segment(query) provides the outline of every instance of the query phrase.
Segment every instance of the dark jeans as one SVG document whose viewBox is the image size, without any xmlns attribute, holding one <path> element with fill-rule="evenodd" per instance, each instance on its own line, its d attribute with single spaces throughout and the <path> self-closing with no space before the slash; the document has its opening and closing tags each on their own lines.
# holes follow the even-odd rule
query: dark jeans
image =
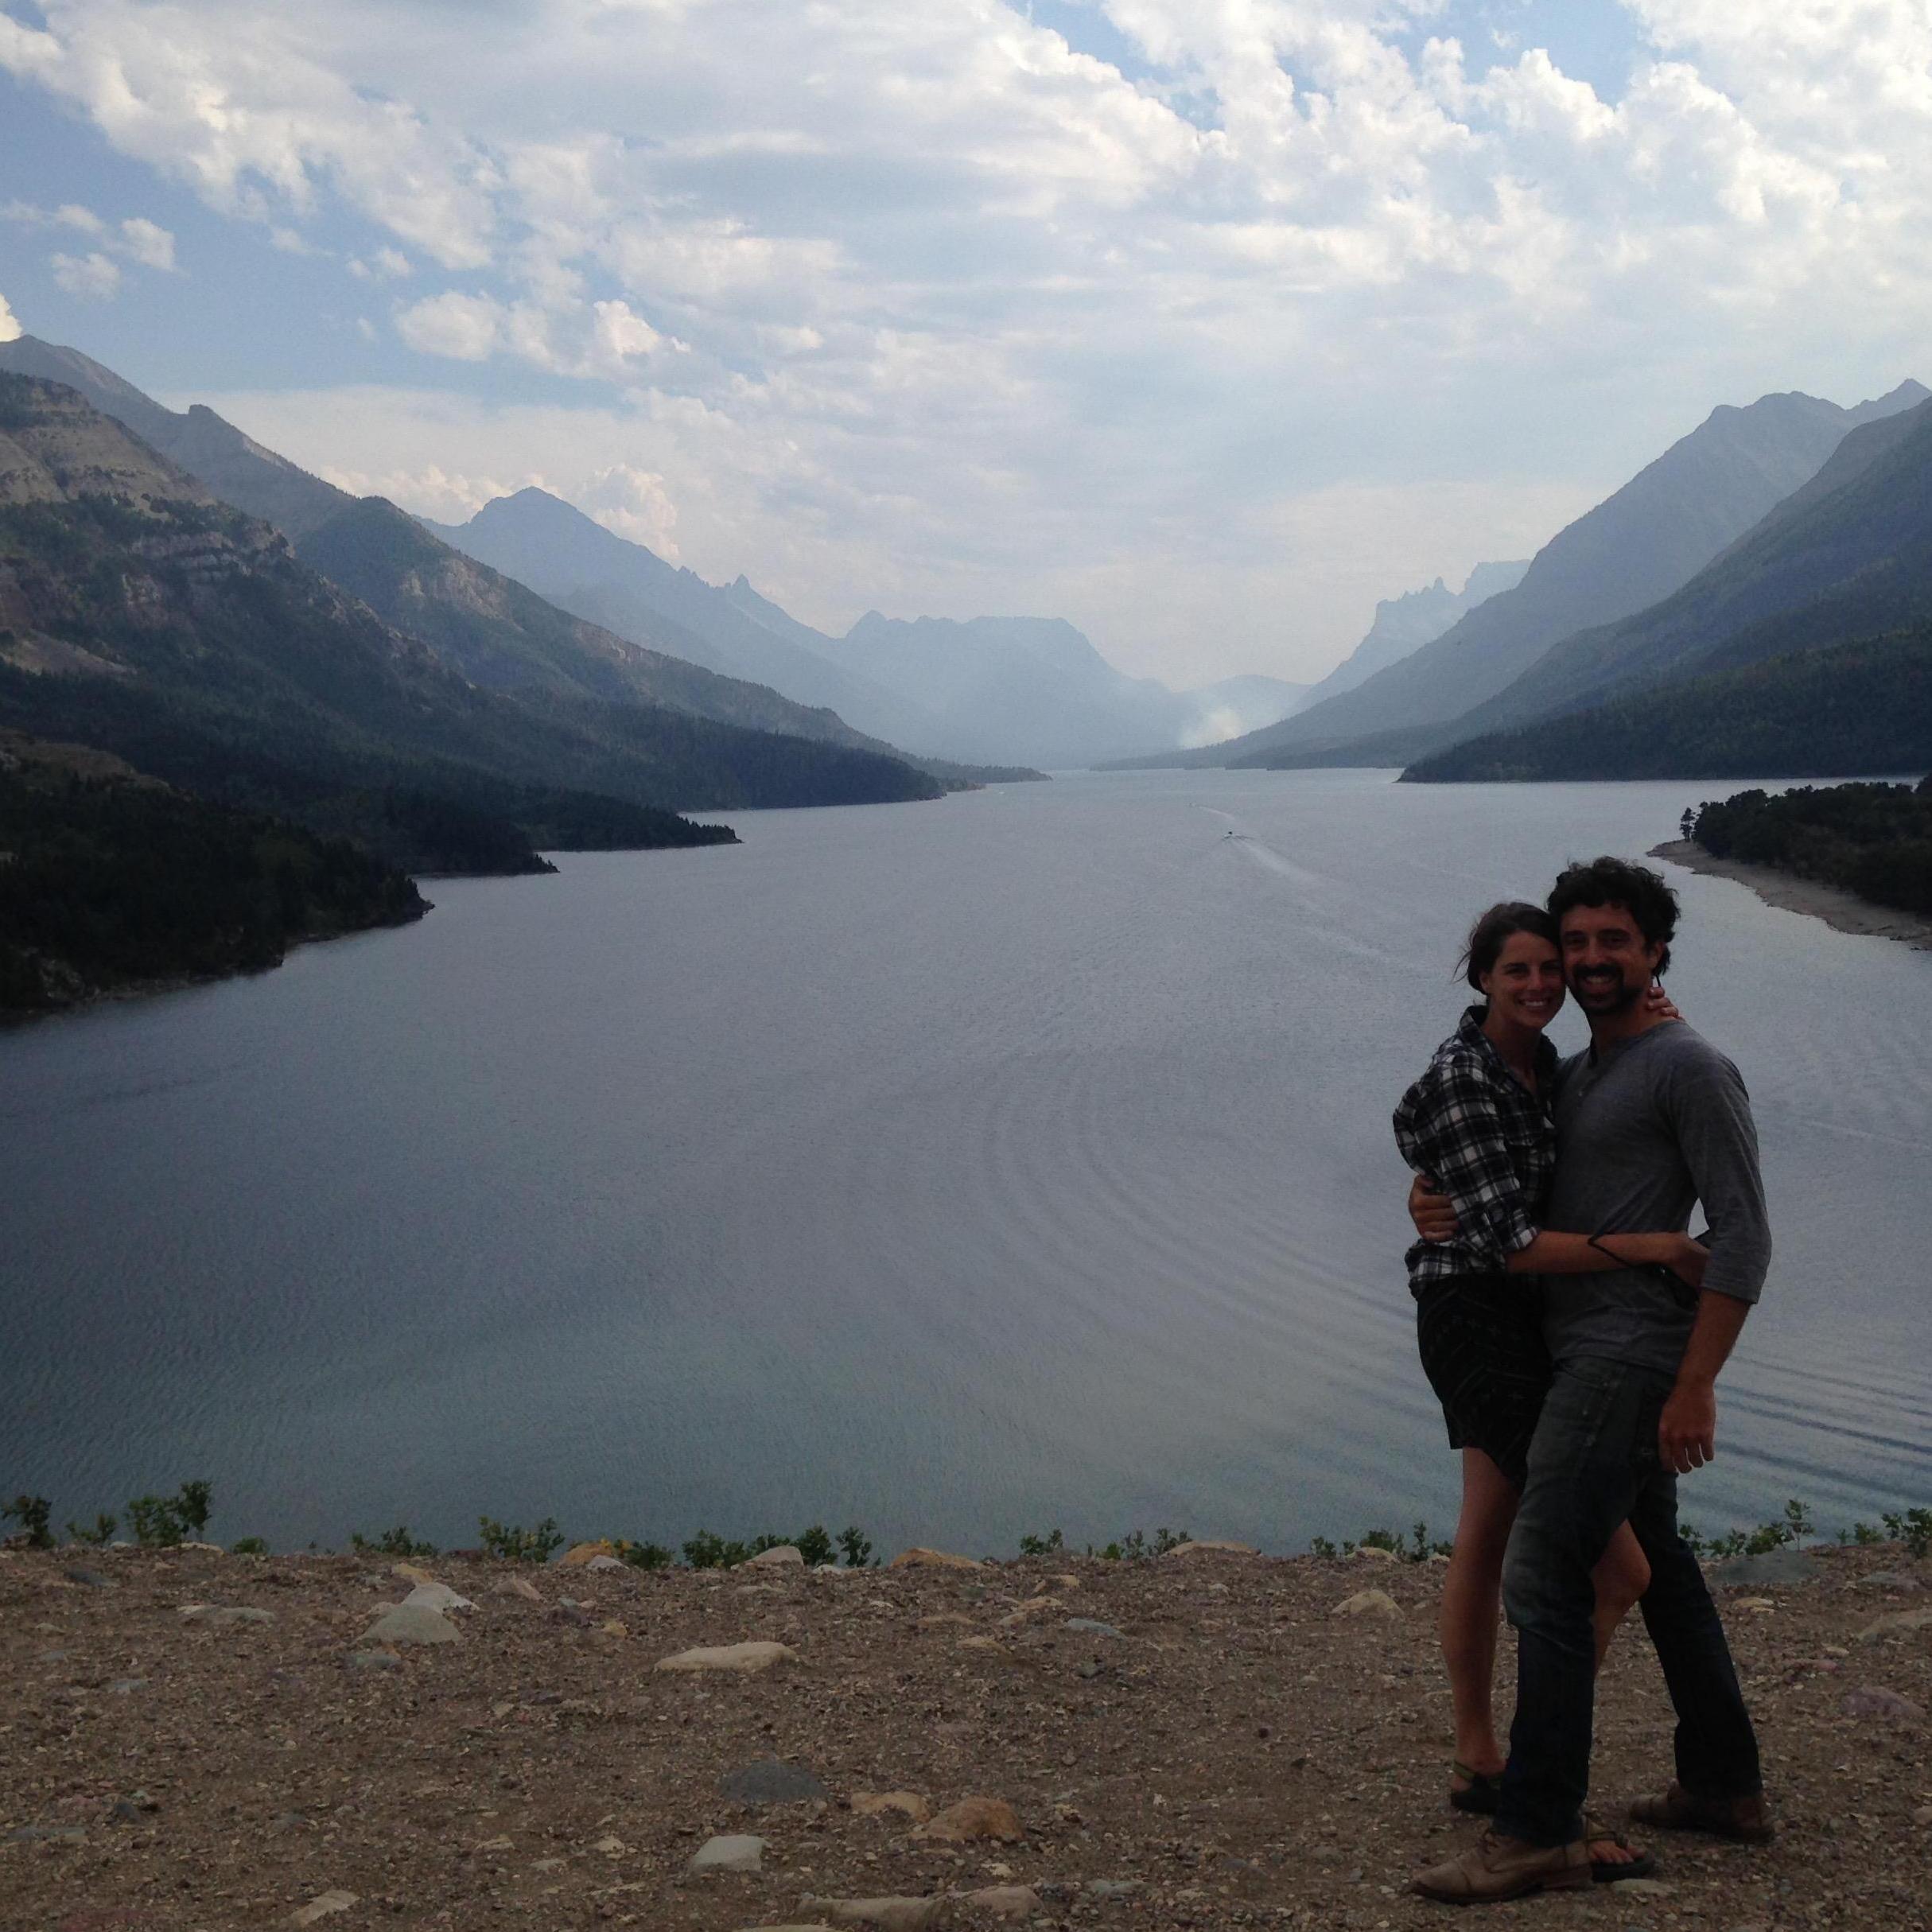
<svg viewBox="0 0 1932 1932">
<path fill-rule="evenodd" d="M 1653 1570 L 1641 1607 L 1677 1715 L 1676 1776 L 1689 1793 L 1717 1798 L 1754 1794 L 1762 1790 L 1757 1747 L 1721 1627 L 1697 1561 L 1677 1533 L 1675 1475 L 1662 1466 L 1657 1441 L 1658 1419 L 1673 1378 L 1655 1370 L 1609 1360 L 1578 1359 L 1558 1365 L 1530 1447 L 1527 1482 L 1505 1557 L 1502 1600 L 1519 1639 L 1518 1699 L 1496 1829 L 1539 1846 L 1569 1843 L 1579 1837 L 1591 1755 L 1595 1674 L 1592 1572 L 1621 1522 L 1629 1519 Z"/>
</svg>

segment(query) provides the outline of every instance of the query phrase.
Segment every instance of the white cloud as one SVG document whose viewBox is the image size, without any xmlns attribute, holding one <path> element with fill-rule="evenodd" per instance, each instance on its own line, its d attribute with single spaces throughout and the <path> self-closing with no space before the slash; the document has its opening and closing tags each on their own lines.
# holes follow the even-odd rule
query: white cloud
<svg viewBox="0 0 1932 1932">
<path fill-rule="evenodd" d="M 65 292 L 82 298 L 109 300 L 118 293 L 122 278 L 119 266 L 106 255 L 95 251 L 82 258 L 57 252 L 51 258 L 54 282 Z"/>
<path fill-rule="evenodd" d="M 25 332 L 3 295 L 0 297 L 0 343 L 17 339 Z"/>
<path fill-rule="evenodd" d="M 174 253 L 175 239 L 170 231 L 144 218 L 130 218 L 119 224 L 119 247 L 132 259 L 149 268 L 172 272 L 177 268 Z"/>
<path fill-rule="evenodd" d="M 1014 0 L 849 0 L 815 9 L 736 0 L 537 0 L 487 16 L 425 0 L 339 0 L 328 9 L 272 9 L 233 0 L 44 0 L 34 28 L 0 11 L 0 66 L 78 109 L 115 145 L 239 218 L 307 235 L 323 213 L 361 224 L 347 274 L 395 289 L 395 334 L 442 376 L 507 390 L 523 370 L 587 384 L 580 453 L 540 411 L 318 425 L 309 454 L 453 505 L 464 479 L 558 476 L 581 503 L 633 475 L 663 493 L 608 496 L 593 513 L 656 531 L 712 575 L 751 570 L 826 616 L 853 597 L 937 609 L 1067 608 L 1143 669 L 1315 672 L 1359 634 L 1376 597 L 1534 544 L 1722 401 L 1796 386 L 1845 395 L 1891 386 L 1932 328 L 1932 22 L 1921 0 L 1577 0 L 1631 35 L 1628 84 L 1590 85 L 1525 29 L 1499 59 L 1483 7 L 1415 0 L 1088 0 L 1087 14 L 1136 55 L 1123 70 L 1077 50 Z M 102 259 L 138 260 L 127 229 L 57 213 Z"/>
</svg>

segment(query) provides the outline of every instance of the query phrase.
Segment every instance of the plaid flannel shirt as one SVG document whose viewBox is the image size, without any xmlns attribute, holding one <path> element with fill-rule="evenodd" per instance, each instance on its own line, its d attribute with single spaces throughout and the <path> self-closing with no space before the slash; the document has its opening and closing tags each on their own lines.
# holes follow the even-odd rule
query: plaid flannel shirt
<svg viewBox="0 0 1932 1932">
<path fill-rule="evenodd" d="M 1405 1093 L 1393 1116 L 1397 1146 L 1411 1169 L 1431 1179 L 1452 1203 L 1460 1226 L 1456 1238 L 1446 1243 L 1415 1242 L 1405 1256 L 1413 1292 L 1455 1276 L 1500 1272 L 1510 1255 L 1532 1242 L 1555 1161 L 1555 1133 L 1549 1108 L 1559 1062 L 1555 1047 L 1545 1037 L 1537 1045 L 1538 1094 L 1532 1094 L 1516 1079 L 1482 1029 L 1483 1007 L 1467 1009 L 1455 1033 L 1438 1048 L 1424 1075 Z"/>
</svg>

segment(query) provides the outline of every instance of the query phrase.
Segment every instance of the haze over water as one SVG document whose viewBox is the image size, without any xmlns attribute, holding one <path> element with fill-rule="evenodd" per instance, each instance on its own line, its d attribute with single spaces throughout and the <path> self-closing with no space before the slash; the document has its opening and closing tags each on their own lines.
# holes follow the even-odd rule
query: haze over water
<svg viewBox="0 0 1932 1932">
<path fill-rule="evenodd" d="M 328 1545 L 399 1522 L 442 1544 L 472 1541 L 477 1513 L 678 1543 L 690 1534 L 863 1524 L 884 1553 L 913 1540 L 991 1553 L 1056 1525 L 1076 1544 L 1161 1523 L 1287 1550 L 1379 1523 L 1452 1522 L 1457 1471 L 1414 1355 L 1391 1106 L 1464 1003 L 1449 970 L 1471 915 L 1496 896 L 1541 894 L 1566 857 L 1644 851 L 1724 782 L 1537 787 L 1403 787 L 1381 772 L 1083 775 L 921 805 L 742 816 L 739 849 L 565 857 L 552 880 L 432 882 L 437 910 L 417 927 L 303 950 L 271 975 L 102 1009 L 1 1036 L 0 1488 L 49 1495 L 58 1522 L 197 1475 L 215 1485 L 215 1535 Z M 1756 1102 L 1778 1250 L 1771 1284 L 1720 1391 L 1720 1460 L 1685 1485 L 1685 1515 L 1708 1530 L 1806 1499 L 1825 1525 L 1932 1498 L 1932 1394 L 1924 1351 L 1926 1178 L 1932 1171 L 1932 957 L 1766 908 L 1740 885 L 1673 873 L 1685 912 L 1670 986 L 1689 1017 L 1740 1063 Z"/>
</svg>

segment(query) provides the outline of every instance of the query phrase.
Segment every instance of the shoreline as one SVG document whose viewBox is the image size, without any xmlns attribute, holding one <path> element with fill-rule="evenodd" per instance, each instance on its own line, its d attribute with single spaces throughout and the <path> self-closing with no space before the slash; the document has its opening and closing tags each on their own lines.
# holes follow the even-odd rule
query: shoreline
<svg viewBox="0 0 1932 1932">
<path fill-rule="evenodd" d="M 1734 880 L 1747 887 L 1768 905 L 1819 919 L 1835 930 L 1860 936 L 1879 937 L 1903 942 L 1915 950 L 1932 951 L 1932 920 L 1900 909 L 1880 906 L 1846 891 L 1774 868 L 1717 857 L 1690 841 L 1668 841 L 1650 848 L 1646 856 L 1662 859 L 1692 872 Z"/>
</svg>

